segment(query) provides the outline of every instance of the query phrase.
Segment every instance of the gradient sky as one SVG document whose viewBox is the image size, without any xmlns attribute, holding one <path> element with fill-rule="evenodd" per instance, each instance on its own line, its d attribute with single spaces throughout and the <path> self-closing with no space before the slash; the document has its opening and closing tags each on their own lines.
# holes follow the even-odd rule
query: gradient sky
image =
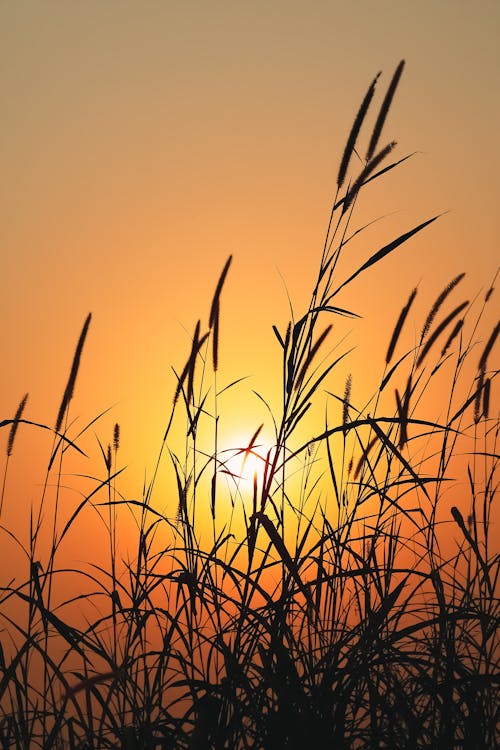
<svg viewBox="0 0 500 750">
<path fill-rule="evenodd" d="M 54 424 L 79 331 L 89 310 L 94 314 L 71 412 L 84 422 L 116 403 L 103 429 L 119 420 L 132 484 L 141 482 L 145 468 L 149 471 L 175 387 L 170 365 L 182 368 L 196 319 L 206 320 L 215 283 L 229 253 L 235 256 L 222 298 L 221 382 L 250 374 L 249 387 L 272 397 L 278 380 L 271 367 L 280 359 L 270 325 L 284 326 L 289 312 L 282 276 L 297 309 L 305 303 L 316 271 L 340 157 L 353 118 L 370 80 L 382 69 L 381 95 L 401 57 L 407 64 L 385 134 L 399 143 L 398 154 L 420 152 L 372 193 L 360 213 L 367 220 L 390 213 L 357 248 L 352 269 L 393 237 L 432 215 L 451 211 L 357 286 L 343 302 L 365 318 L 339 329 L 339 337 L 350 331 L 349 344 L 359 346 L 358 361 L 380 373 L 390 330 L 412 286 L 421 282 L 420 314 L 452 276 L 465 270 L 464 294 L 472 295 L 488 285 L 497 267 L 499 242 L 500 6 L 497 0 L 413 2 L 242 1 L 40 2 L 11 0 L 0 5 L 0 89 L 2 98 L 0 307 L 2 312 L 0 417 L 11 417 L 25 391 L 30 391 L 28 418 Z M 250 436 L 256 427 L 251 396 L 241 401 L 243 430 Z"/>
</svg>

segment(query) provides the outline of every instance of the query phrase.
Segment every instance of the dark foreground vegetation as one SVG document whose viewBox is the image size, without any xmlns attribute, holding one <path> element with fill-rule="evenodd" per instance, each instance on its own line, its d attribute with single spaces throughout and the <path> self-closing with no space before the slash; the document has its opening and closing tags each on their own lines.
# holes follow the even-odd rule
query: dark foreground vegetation
<svg viewBox="0 0 500 750">
<path fill-rule="evenodd" d="M 282 403 L 268 409 L 274 445 L 262 453 L 260 427 L 250 424 L 248 444 L 234 448 L 242 463 L 257 455 L 263 467 L 245 489 L 218 437 L 225 392 L 242 384 L 223 385 L 218 371 L 220 303 L 231 259 L 225 265 L 213 298 L 207 328 L 198 321 L 186 365 L 177 371 L 173 405 L 159 453 L 139 501 L 120 495 L 120 428 L 97 444 L 100 477 L 88 477 L 82 501 L 61 504 L 72 459 L 95 422 L 81 430 L 68 417 L 91 318 L 85 321 L 54 428 L 27 419 L 24 397 L 13 419 L 3 419 L 7 455 L 0 509 L 0 545 L 15 543 L 24 548 L 24 565 L 13 580 L 0 579 L 0 748 L 125 748 L 256 749 L 305 748 L 495 748 L 498 741 L 498 568 L 492 512 L 496 483 L 498 419 L 493 410 L 493 353 L 499 326 L 483 330 L 493 288 L 470 301 L 459 298 L 463 274 L 452 277 L 414 331 L 417 290 L 393 288 L 404 306 L 393 330 L 380 336 L 386 366 L 369 402 L 359 405 L 350 376 L 335 393 L 332 375 L 344 367 L 349 352 L 333 345 L 332 321 L 356 315 L 341 303 L 351 282 L 430 225 L 435 216 L 392 240 L 354 271 L 339 279 L 339 259 L 362 230 L 351 226 L 360 193 L 405 160 L 393 158 L 395 144 L 382 142 L 383 127 L 404 66 L 400 63 L 375 114 L 365 142 L 363 134 L 372 111 L 377 78 L 371 84 L 353 124 L 341 162 L 329 224 L 309 307 L 283 330 L 273 327 L 281 354 Z M 33 507 L 27 545 L 3 524 L 8 504 L 23 500 L 9 494 L 9 463 L 23 459 L 14 451 L 17 430 L 44 430 L 52 441 L 38 505 Z M 106 524 L 108 564 L 69 571 L 59 564 L 63 548 L 89 512 Z M 122 514 L 137 521 L 135 549 L 119 546 Z M 163 505 L 155 496 L 161 472 L 169 473 L 173 490 Z M 181 442 L 173 436 L 179 424 L 186 424 Z M 60 600 L 70 577 L 72 594 Z"/>
</svg>

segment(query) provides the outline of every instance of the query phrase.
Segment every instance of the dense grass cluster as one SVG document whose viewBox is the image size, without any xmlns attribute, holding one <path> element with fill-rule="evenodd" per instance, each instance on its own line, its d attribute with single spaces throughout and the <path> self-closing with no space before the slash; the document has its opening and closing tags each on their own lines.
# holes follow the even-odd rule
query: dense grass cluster
<svg viewBox="0 0 500 750">
<path fill-rule="evenodd" d="M 261 452 L 261 426 L 249 426 L 249 444 L 234 447 L 243 463 L 255 455 L 263 466 L 246 489 L 218 438 L 224 390 L 241 384 L 218 385 L 220 302 L 231 262 L 229 257 L 217 284 L 206 329 L 197 321 L 187 362 L 176 373 L 176 389 L 161 448 L 139 501 L 120 495 L 120 427 L 116 425 L 110 441 L 98 441 L 100 477 L 87 477 L 89 488 L 78 504 L 60 509 L 69 465 L 89 427 L 78 431 L 68 417 L 91 316 L 84 323 L 54 429 L 25 418 L 26 395 L 13 418 L 1 421 L 8 439 L 0 512 L 0 535 L 12 537 L 1 516 L 10 501 L 7 477 L 18 429 L 45 430 L 53 439 L 39 503 L 32 511 L 25 567 L 13 581 L 0 580 L 0 747 L 5 748 L 124 748 L 257 749 L 304 748 L 495 748 L 498 738 L 498 602 L 495 593 L 500 565 L 491 534 L 499 419 L 492 412 L 492 354 L 500 326 L 483 332 L 481 324 L 494 289 L 474 301 L 456 300 L 463 274 L 454 277 L 443 289 L 413 337 L 408 322 L 419 292 L 412 290 L 394 327 L 382 341 L 386 351 L 384 372 L 368 403 L 357 405 L 350 376 L 339 394 L 331 390 L 331 373 L 344 366 L 349 353 L 331 354 L 332 319 L 355 316 L 336 301 L 352 281 L 428 226 L 435 216 L 386 244 L 344 280 L 337 280 L 339 257 L 361 229 L 351 229 L 358 196 L 365 187 L 405 160 L 389 161 L 395 145 L 378 146 L 403 67 L 401 62 L 391 80 L 362 154 L 360 142 L 379 76 L 372 82 L 356 117 L 343 154 L 317 278 L 307 310 L 291 319 L 285 331 L 272 326 L 282 354 L 282 401 L 276 408 L 264 401 L 274 433 L 273 447 Z M 106 523 L 109 566 L 68 571 L 59 565 L 61 547 L 90 508 Z M 132 513 L 137 523 L 136 548 L 120 548 L 120 518 Z M 162 511 L 155 497 L 159 472 L 168 470 L 175 491 Z M 61 602 L 59 580 L 71 575 L 76 593 Z M 439 417 L 429 416 L 429 405 L 438 403 Z M 174 437 L 184 423 L 183 440 Z"/>
</svg>

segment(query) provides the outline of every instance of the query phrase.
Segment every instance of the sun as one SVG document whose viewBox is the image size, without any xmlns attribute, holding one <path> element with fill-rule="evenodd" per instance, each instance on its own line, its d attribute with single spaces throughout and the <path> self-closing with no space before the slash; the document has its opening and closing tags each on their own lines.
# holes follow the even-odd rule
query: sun
<svg viewBox="0 0 500 750">
<path fill-rule="evenodd" d="M 262 487 L 267 462 L 272 455 L 273 444 L 263 436 L 260 428 L 252 435 L 243 433 L 243 431 L 231 434 L 224 442 L 224 446 L 219 455 L 220 465 L 219 472 L 226 474 L 229 486 L 243 493 L 253 491 L 254 482 L 256 479 L 258 487 Z"/>
</svg>

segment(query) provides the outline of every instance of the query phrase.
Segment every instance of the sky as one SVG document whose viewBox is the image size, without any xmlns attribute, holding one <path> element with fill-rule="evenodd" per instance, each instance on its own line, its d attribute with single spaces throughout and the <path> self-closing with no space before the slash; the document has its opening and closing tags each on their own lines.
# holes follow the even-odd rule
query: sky
<svg viewBox="0 0 500 750">
<path fill-rule="evenodd" d="M 431 216 L 446 212 L 439 221 L 352 288 L 344 303 L 363 317 L 338 326 L 335 333 L 356 348 L 354 387 L 364 388 L 380 374 L 390 331 L 411 289 L 418 283 L 420 316 L 453 275 L 465 270 L 464 293 L 471 296 L 488 287 L 498 265 L 498 227 L 500 100 L 500 5 L 496 0 L 384 1 L 223 1 L 73 2 L 25 0 L 0 4 L 1 178 L 1 244 L 0 307 L 2 316 L 0 418 L 11 417 L 24 393 L 30 393 L 26 417 L 43 423 L 54 424 L 79 333 L 88 311 L 93 315 L 71 412 L 83 425 L 108 407 L 112 409 L 94 429 L 105 444 L 115 421 L 122 425 L 123 457 L 128 466 L 127 492 L 139 494 L 144 473 L 150 472 L 172 401 L 176 381 L 171 368 L 183 369 L 196 319 L 207 322 L 211 298 L 222 267 L 231 253 L 234 259 L 222 294 L 220 384 L 248 375 L 243 396 L 229 404 L 231 429 L 250 437 L 260 421 L 253 388 L 272 400 L 277 396 L 280 355 L 271 325 L 284 329 L 289 316 L 288 295 L 297 311 L 306 306 L 319 260 L 340 158 L 351 123 L 371 79 L 380 69 L 379 97 L 401 58 L 407 63 L 386 128 L 387 138 L 398 140 L 398 155 L 417 153 L 369 194 L 359 213 L 365 221 L 385 216 L 357 245 L 345 268 L 352 269 L 389 240 Z M 29 472 L 18 464 L 18 476 Z"/>
</svg>

